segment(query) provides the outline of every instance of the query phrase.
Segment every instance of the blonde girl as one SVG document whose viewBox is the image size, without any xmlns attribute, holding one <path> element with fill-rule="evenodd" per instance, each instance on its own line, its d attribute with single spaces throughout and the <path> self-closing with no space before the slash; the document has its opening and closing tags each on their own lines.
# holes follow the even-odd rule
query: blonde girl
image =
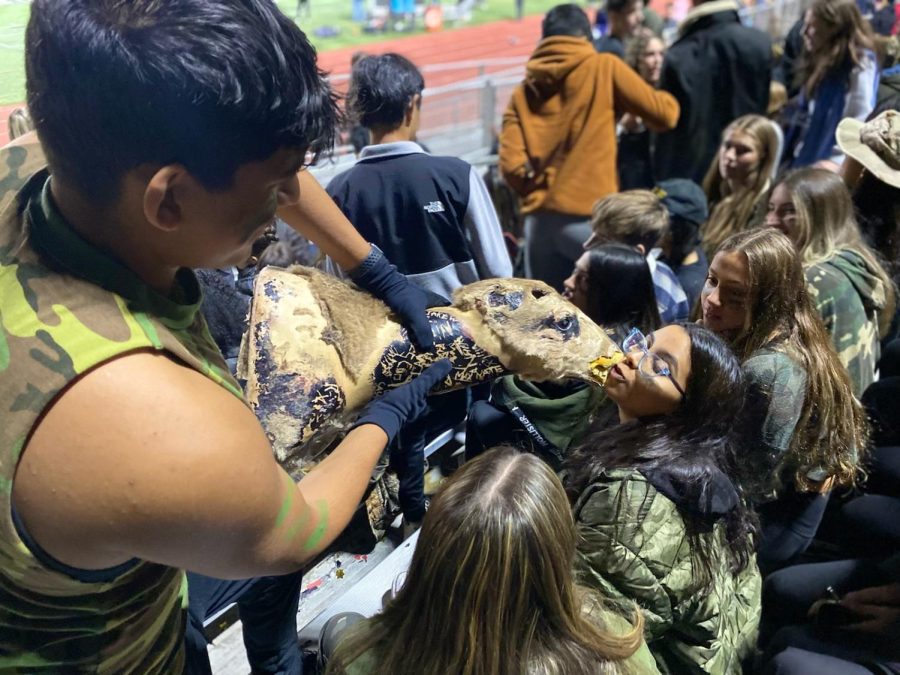
<svg viewBox="0 0 900 675">
<path fill-rule="evenodd" d="M 724 131 L 720 148 L 709 169 L 703 183 L 703 187 L 710 205 L 710 218 L 701 229 L 702 243 L 707 255 L 711 256 L 721 243 L 730 235 L 760 224 L 765 216 L 766 198 L 780 158 L 781 135 L 777 125 L 761 115 L 744 115 L 733 122 Z"/>
</svg>

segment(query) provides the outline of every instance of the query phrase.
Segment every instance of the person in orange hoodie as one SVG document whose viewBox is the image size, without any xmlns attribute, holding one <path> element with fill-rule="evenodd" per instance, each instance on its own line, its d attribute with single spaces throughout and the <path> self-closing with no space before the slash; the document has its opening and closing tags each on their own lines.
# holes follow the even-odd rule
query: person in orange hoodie
<svg viewBox="0 0 900 675">
<path fill-rule="evenodd" d="M 542 23 L 542 38 L 527 64 L 526 78 L 513 94 L 503 118 L 499 155 L 501 174 L 523 201 L 521 210 L 525 216 L 525 272 L 528 277 L 542 280 L 559 290 L 582 252 L 582 244 L 589 237 L 591 208 L 597 200 L 618 190 L 616 132 L 616 116 L 626 112 L 641 118 L 649 129 L 660 132 L 676 127 L 680 109 L 673 95 L 655 90 L 618 57 L 594 51 L 590 23 L 584 11 L 575 4 L 561 4 L 548 11 Z"/>
</svg>

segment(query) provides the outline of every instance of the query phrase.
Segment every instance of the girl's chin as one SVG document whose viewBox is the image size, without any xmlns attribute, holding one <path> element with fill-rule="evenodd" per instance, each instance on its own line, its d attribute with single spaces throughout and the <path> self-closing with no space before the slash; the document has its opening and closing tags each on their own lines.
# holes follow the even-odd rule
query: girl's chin
<svg viewBox="0 0 900 675">
<path fill-rule="evenodd" d="M 780 224 L 775 224 L 777 225 L 771 225 L 772 228 L 775 229 L 783 234 L 789 238 L 790 238 L 790 234 L 787 228 L 784 226 Z"/>
<path fill-rule="evenodd" d="M 731 329 L 723 327 L 719 321 L 703 317 L 705 318 L 701 321 L 703 326 L 727 340 L 731 340 L 737 333 L 737 329 Z"/>
</svg>

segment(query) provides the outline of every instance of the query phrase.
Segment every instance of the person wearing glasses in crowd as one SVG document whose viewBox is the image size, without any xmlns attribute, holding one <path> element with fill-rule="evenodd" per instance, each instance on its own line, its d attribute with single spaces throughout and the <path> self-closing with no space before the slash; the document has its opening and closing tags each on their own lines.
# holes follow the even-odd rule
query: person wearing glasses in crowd
<svg viewBox="0 0 900 675">
<path fill-rule="evenodd" d="M 564 463 L 562 477 L 573 506 L 580 537 L 576 566 L 578 582 L 598 591 L 623 613 L 636 602 L 643 610 L 646 641 L 662 672 L 740 673 L 741 663 L 753 653 L 760 609 L 760 575 L 753 556 L 756 520 L 743 495 L 738 474 L 739 440 L 734 423 L 743 406 L 744 378 L 739 363 L 723 339 L 700 325 L 674 324 L 645 335 L 635 328 L 623 342 L 624 360 L 611 370 L 605 392 L 618 408 L 618 424 L 604 428 L 597 424 Z"/>
<path fill-rule="evenodd" d="M 496 445 L 507 444 L 538 454 L 557 468 L 569 449 L 579 443 L 596 415 L 607 413 L 608 402 L 603 389 L 574 381 L 555 381 L 535 382 L 516 375 L 507 375 L 493 382 L 490 401 L 477 401 L 469 408 L 466 432 L 466 454 L 469 459 Z M 564 296 L 598 325 L 602 325 L 614 340 L 622 341 L 633 326 L 648 333 L 661 326 L 652 277 L 645 256 L 633 247 L 622 244 L 608 244 L 585 251 L 576 262 L 571 275 L 564 282 Z"/>
<path fill-rule="evenodd" d="M 860 453 L 866 446 L 869 431 L 862 407 L 853 395 L 851 380 L 811 302 L 800 258 L 790 239 L 772 227 L 732 235 L 721 244 L 712 261 L 701 297 L 702 324 L 727 339 L 741 363 L 749 385 L 745 435 L 751 444 L 744 460 L 754 483 L 745 486 L 759 512 L 762 527 L 758 556 L 764 572 L 784 565 L 804 552 L 814 538 L 833 487 L 854 485 L 860 472 Z"/>
</svg>

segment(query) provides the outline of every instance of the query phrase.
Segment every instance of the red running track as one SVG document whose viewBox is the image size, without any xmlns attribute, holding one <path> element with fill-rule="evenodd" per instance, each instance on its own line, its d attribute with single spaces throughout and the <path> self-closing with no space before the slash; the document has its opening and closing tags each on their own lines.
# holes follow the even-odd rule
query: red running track
<svg viewBox="0 0 900 675">
<path fill-rule="evenodd" d="M 468 61 L 480 61 L 503 58 L 521 58 L 523 63 L 536 45 L 540 36 L 541 15 L 527 16 L 521 21 L 509 20 L 412 36 L 405 36 L 360 46 L 324 51 L 318 55 L 321 69 L 336 76 L 349 74 L 351 56 L 358 50 L 373 54 L 393 51 L 404 55 L 420 67 L 444 63 Z M 440 86 L 463 80 L 471 79 L 479 74 L 475 65 L 470 68 L 462 68 L 426 74 L 426 86 L 431 87 Z M 8 141 L 7 119 L 10 112 L 19 105 L 0 106 L 0 146 Z M 487 72 L 510 67 L 487 69 Z"/>
<path fill-rule="evenodd" d="M 397 52 L 408 58 L 420 67 L 445 63 L 472 61 L 479 62 L 492 59 L 509 58 L 521 58 L 523 63 L 534 49 L 540 37 L 541 15 L 527 16 L 522 21 L 506 20 L 477 26 L 393 39 L 365 45 L 324 52 L 319 55 L 320 66 L 327 72 L 339 76 L 349 74 L 351 56 L 358 51 L 374 54 L 389 52 Z M 473 78 L 479 74 L 476 66 L 466 69 L 457 69 L 426 74 L 426 86 L 435 87 Z"/>
</svg>

